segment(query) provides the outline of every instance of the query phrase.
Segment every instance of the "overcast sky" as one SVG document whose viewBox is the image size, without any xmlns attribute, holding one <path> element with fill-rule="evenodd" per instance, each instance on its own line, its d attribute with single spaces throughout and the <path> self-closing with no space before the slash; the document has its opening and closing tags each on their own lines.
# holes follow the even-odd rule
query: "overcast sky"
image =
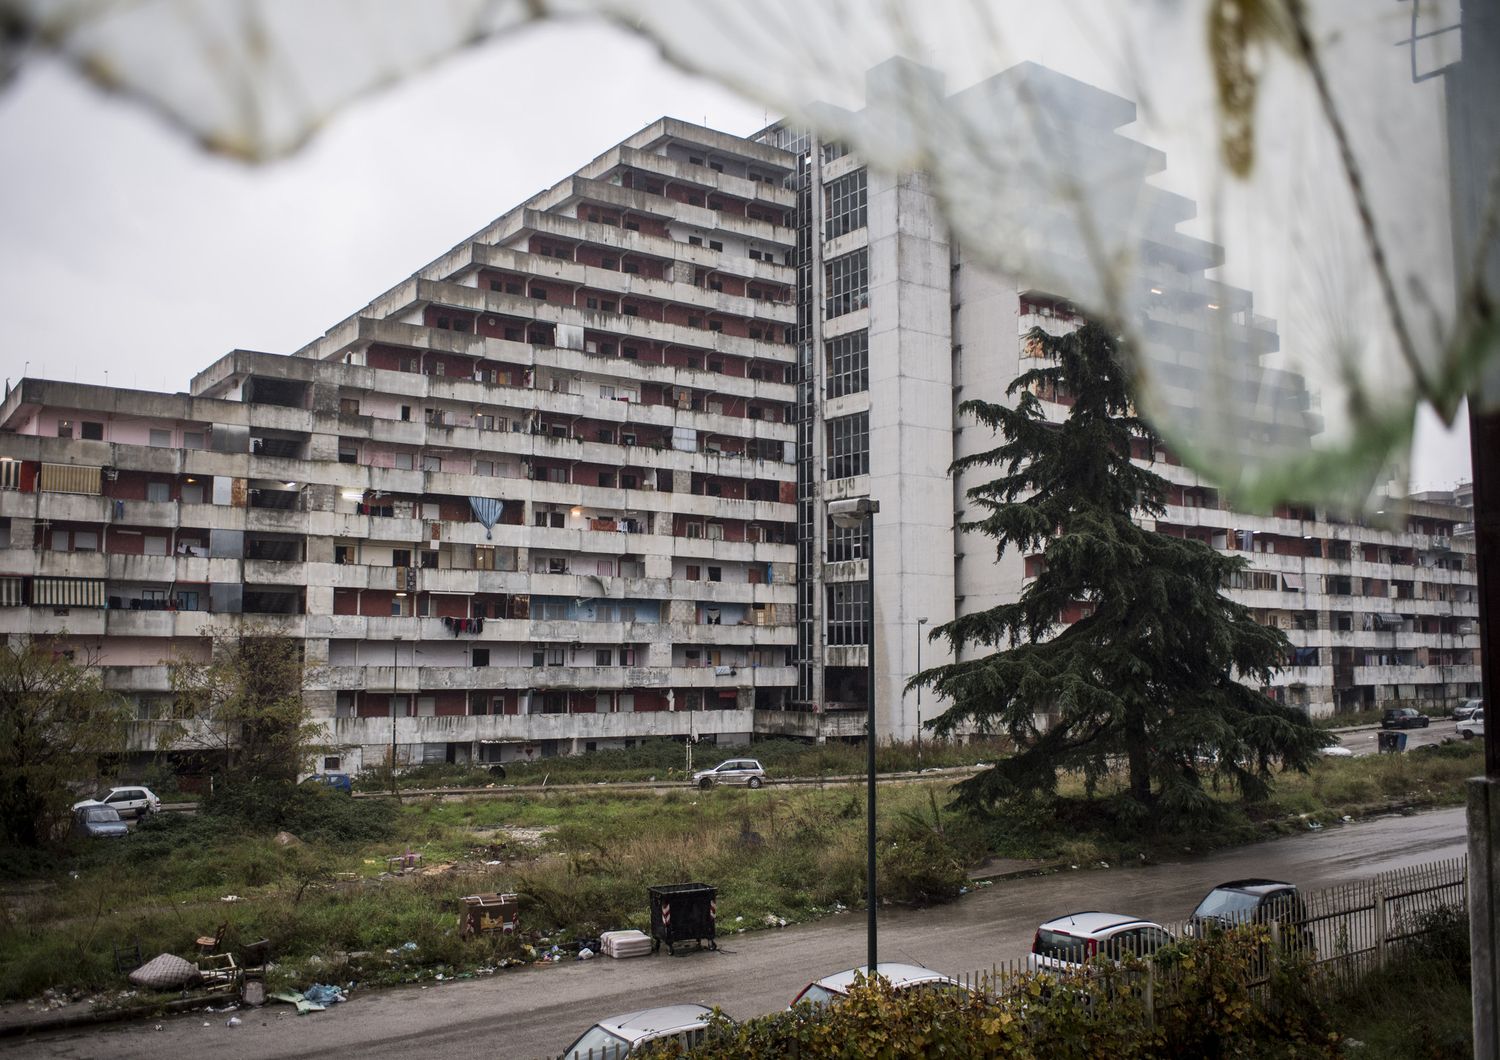
<svg viewBox="0 0 1500 1060">
<path fill-rule="evenodd" d="M 24 374 L 153 390 L 184 391 L 192 375 L 234 347 L 289 354 L 523 200 L 665 113 L 737 133 L 754 132 L 775 115 L 668 67 L 649 46 L 608 27 L 571 24 L 525 31 L 512 40 L 473 49 L 395 89 L 338 115 L 307 149 L 289 161 L 254 168 L 208 156 L 134 104 L 108 98 L 50 60 L 30 63 L 0 98 L 0 233 L 0 373 L 13 381 Z M 1422 435 L 1414 487 L 1445 488 L 1468 475 L 1467 436 L 1442 436 L 1431 421 Z"/>
</svg>

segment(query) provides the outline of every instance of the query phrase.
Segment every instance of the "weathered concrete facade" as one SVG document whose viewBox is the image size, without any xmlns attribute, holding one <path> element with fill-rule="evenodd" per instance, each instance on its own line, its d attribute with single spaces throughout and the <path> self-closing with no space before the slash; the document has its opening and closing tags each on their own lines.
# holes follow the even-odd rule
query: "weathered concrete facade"
<svg viewBox="0 0 1500 1060">
<path fill-rule="evenodd" d="M 233 350 L 174 395 L 25 379 L 0 404 L 0 635 L 46 635 L 99 659 L 109 684 L 137 702 L 133 749 L 153 750 L 169 713 L 168 661 L 208 658 L 215 629 L 272 623 L 306 644 L 310 698 L 349 770 L 386 760 L 494 761 L 623 745 L 650 736 L 741 742 L 758 733 L 813 738 L 862 738 L 869 645 L 875 645 L 879 738 L 911 738 L 942 706 L 903 689 L 912 674 L 949 657 L 924 635 L 948 620 L 1017 597 L 1037 557 L 995 553 L 992 541 L 954 531 L 978 474 L 950 477 L 951 461 L 994 444 L 956 409 L 968 397 L 997 401 L 1034 352 L 1023 341 L 1034 326 L 1058 334 L 1079 324 L 1071 305 L 1023 278 L 983 272 L 948 235 L 924 175 L 881 175 L 839 146 L 778 125 L 749 140 L 664 118 L 500 218 L 291 356 Z M 1166 452 L 1155 455 L 1173 490 L 1160 529 L 1246 554 L 1254 569 L 1232 592 L 1296 646 L 1277 693 L 1312 712 L 1477 696 L 1473 547 L 1463 495 L 1417 497 L 1400 529 L 1344 524 L 1313 510 L 1237 514 Z M 1200 346 L 1213 313 L 1233 314 L 1235 342 L 1248 362 L 1277 349 L 1274 325 L 1252 312 L 1251 295 L 1207 279 L 1219 249 L 1175 232 L 1194 205 L 1144 183 L 1161 159 L 1115 131 L 1134 117 L 1129 102 L 1033 66 L 1018 72 L 1085 117 L 1076 137 L 1094 157 L 1136 164 L 1156 219 L 1147 328 L 1154 341 Z M 876 498 L 874 629 L 864 621 L 870 538 L 830 524 L 829 500 Z"/>
</svg>

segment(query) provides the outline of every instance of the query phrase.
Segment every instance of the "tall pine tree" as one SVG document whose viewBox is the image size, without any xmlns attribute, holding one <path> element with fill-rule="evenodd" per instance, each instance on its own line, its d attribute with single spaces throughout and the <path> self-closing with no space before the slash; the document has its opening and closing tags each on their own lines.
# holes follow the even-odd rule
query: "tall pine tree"
<svg viewBox="0 0 1500 1060">
<path fill-rule="evenodd" d="M 997 539 L 999 552 L 1042 553 L 1040 568 L 1016 601 L 960 618 L 934 631 L 959 651 L 989 648 L 994 652 L 927 671 L 918 677 L 953 703 L 933 726 L 940 735 L 970 724 L 1014 739 L 1017 753 L 960 785 L 960 801 L 985 805 L 1007 796 L 1052 793 L 1061 772 L 1081 770 L 1090 786 L 1123 763 L 1135 805 L 1151 817 L 1194 818 L 1209 809 L 1205 780 L 1229 784 L 1251 799 L 1265 796 L 1277 765 L 1306 770 L 1327 740 L 1302 712 L 1280 704 L 1259 690 L 1287 659 L 1291 647 L 1281 631 L 1262 626 L 1220 591 L 1246 563 L 1199 542 L 1143 528 L 1134 518 L 1164 515 L 1167 482 L 1131 459 L 1132 451 L 1154 453 L 1156 438 L 1130 402 L 1128 372 L 1111 333 L 1093 322 L 1061 338 L 1036 330 L 1026 340 L 1048 359 L 1011 383 L 1014 406 L 968 401 L 960 409 L 1004 439 L 998 447 L 955 461 L 953 471 L 996 466 L 1000 476 L 968 491 L 969 500 L 986 514 L 961 528 Z M 1048 421 L 1039 394 L 1072 402 L 1062 422 Z M 1064 625 L 1062 615 L 1074 608 L 1085 616 Z"/>
</svg>

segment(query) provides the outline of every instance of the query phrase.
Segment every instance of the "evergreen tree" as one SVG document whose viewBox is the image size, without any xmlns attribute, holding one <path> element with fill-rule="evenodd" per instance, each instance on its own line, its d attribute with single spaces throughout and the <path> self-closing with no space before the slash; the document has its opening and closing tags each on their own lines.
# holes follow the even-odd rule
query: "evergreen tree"
<svg viewBox="0 0 1500 1060">
<path fill-rule="evenodd" d="M 1003 444 L 954 462 L 953 471 L 997 466 L 1000 476 L 968 491 L 969 500 L 987 514 L 961 528 L 997 539 L 998 552 L 1042 553 L 1041 566 L 1017 599 L 937 628 L 955 650 L 989 648 L 994 652 L 930 670 L 916 678 L 952 701 L 933 728 L 944 735 L 967 723 L 1014 739 L 1017 753 L 960 786 L 960 800 L 977 806 L 1015 795 L 1051 794 L 1062 771 L 1082 770 L 1090 786 L 1123 762 L 1137 809 L 1156 816 L 1191 817 L 1209 810 L 1204 780 L 1228 784 L 1250 798 L 1265 797 L 1277 764 L 1306 771 L 1327 741 L 1303 713 L 1280 704 L 1260 691 L 1289 656 L 1290 644 L 1279 630 L 1262 626 L 1220 591 L 1246 563 L 1195 541 L 1143 528 L 1133 517 L 1164 515 L 1167 482 L 1130 456 L 1154 454 L 1156 438 L 1132 408 L 1128 370 L 1109 331 L 1093 322 L 1061 338 L 1034 329 L 1026 342 L 1048 360 L 1011 382 L 1014 407 L 970 400 L 960 410 L 997 432 Z M 1062 422 L 1048 421 L 1039 394 L 1072 404 Z M 1061 617 L 1072 608 L 1083 616 L 1065 626 Z"/>
</svg>

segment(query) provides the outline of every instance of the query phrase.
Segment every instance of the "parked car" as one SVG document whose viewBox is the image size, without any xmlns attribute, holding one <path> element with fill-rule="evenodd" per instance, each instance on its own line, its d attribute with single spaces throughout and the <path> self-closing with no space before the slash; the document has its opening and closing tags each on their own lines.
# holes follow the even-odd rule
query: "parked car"
<svg viewBox="0 0 1500 1060">
<path fill-rule="evenodd" d="M 1158 923 L 1126 915 L 1092 911 L 1084 911 L 1056 918 L 1040 925 L 1035 934 L 1031 953 L 1028 957 L 1028 968 L 1033 971 L 1069 971 L 1101 954 L 1116 960 L 1127 954 L 1148 957 L 1159 949 L 1176 941 L 1173 935 Z"/>
<path fill-rule="evenodd" d="M 1481 699 L 1468 699 L 1455 708 L 1453 715 L 1455 722 L 1469 719 L 1478 711 L 1483 709 L 1485 702 Z"/>
<path fill-rule="evenodd" d="M 676 1039 L 687 1049 L 702 1041 L 712 1010 L 699 1004 L 681 1004 L 632 1012 L 610 1017 L 594 1024 L 562 1052 L 560 1060 L 615 1060 L 629 1056 L 638 1046 L 664 1039 Z"/>
<path fill-rule="evenodd" d="M 1431 719 L 1412 708 L 1392 708 L 1385 710 L 1380 727 L 1386 729 L 1425 728 L 1429 726 Z"/>
<path fill-rule="evenodd" d="M 705 790 L 717 784 L 742 784 L 752 788 L 761 788 L 767 774 L 756 759 L 729 759 L 714 768 L 693 773 L 693 782 Z"/>
<path fill-rule="evenodd" d="M 312 774 L 302 780 L 301 784 L 322 784 L 332 789 L 346 793 L 352 793 L 352 780 L 347 773 L 336 772 Z"/>
<path fill-rule="evenodd" d="M 143 787 L 113 787 L 100 792 L 92 799 L 74 803 L 73 810 L 92 805 L 106 805 L 114 809 L 120 817 L 131 817 L 142 818 L 161 809 L 161 801 L 153 792 Z"/>
<path fill-rule="evenodd" d="M 1202 899 L 1187 921 L 1185 930 L 1188 937 L 1202 937 L 1214 929 L 1246 924 L 1278 924 L 1282 927 L 1284 940 L 1298 939 L 1302 947 L 1311 950 L 1312 938 L 1306 926 L 1307 912 L 1296 886 L 1290 882 L 1258 878 L 1228 881 L 1214 888 Z"/>
<path fill-rule="evenodd" d="M 1456 733 L 1466 740 L 1472 739 L 1477 736 L 1481 737 L 1485 736 L 1484 723 L 1484 711 L 1481 707 L 1469 718 L 1456 723 L 1455 728 Z"/>
<path fill-rule="evenodd" d="M 915 989 L 963 989 L 956 979 L 931 969 L 916 965 L 896 963 L 878 963 L 875 972 L 897 992 Z M 867 973 L 868 966 L 862 966 L 827 976 L 807 985 L 792 1001 L 793 1006 L 805 1002 L 813 1005 L 834 1003 L 847 996 L 854 984 L 857 976 Z"/>
<path fill-rule="evenodd" d="M 73 815 L 72 834 L 82 838 L 118 838 L 128 834 L 128 827 L 114 808 L 99 802 L 86 802 L 74 808 Z"/>
</svg>

